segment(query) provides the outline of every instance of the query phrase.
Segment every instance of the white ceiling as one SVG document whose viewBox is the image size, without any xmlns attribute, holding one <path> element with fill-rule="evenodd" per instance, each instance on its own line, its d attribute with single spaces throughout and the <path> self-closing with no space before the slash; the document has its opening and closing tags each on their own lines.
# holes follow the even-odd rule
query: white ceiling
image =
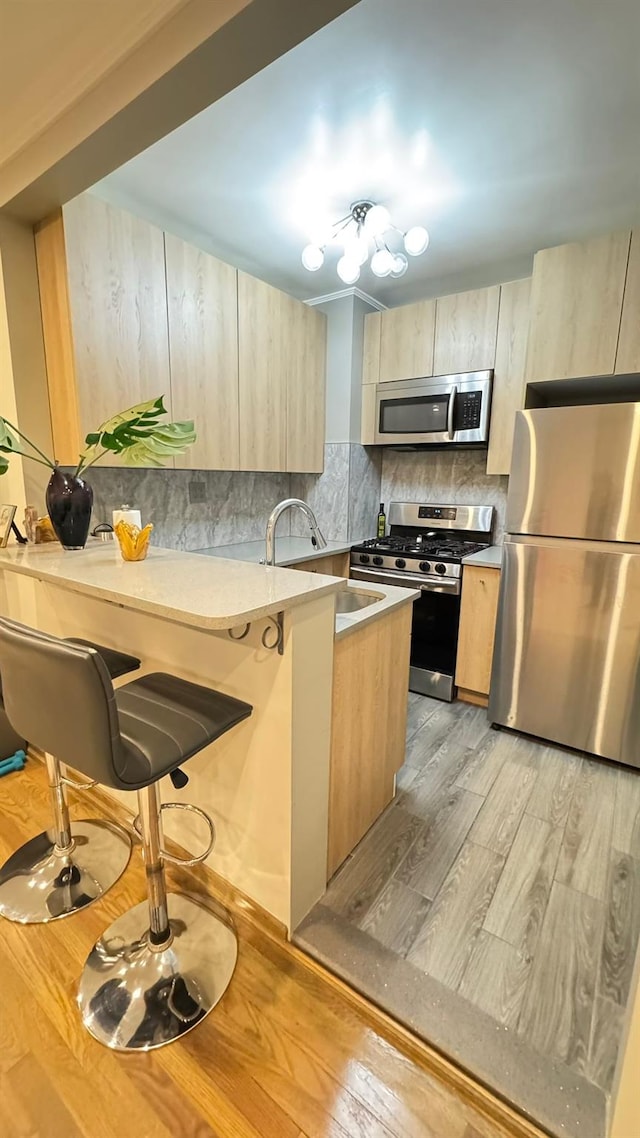
<svg viewBox="0 0 640 1138">
<path fill-rule="evenodd" d="M 365 0 L 98 185 L 97 192 L 210 249 L 219 256 L 305 299 L 343 288 L 334 270 L 338 252 L 314 275 L 301 266 L 299 254 L 319 223 L 345 215 L 352 200 L 368 196 L 387 205 L 400 228 L 423 222 L 430 229 L 431 245 L 401 280 L 378 279 L 365 267 L 357 287 L 391 306 L 420 297 L 527 274 L 534 250 L 626 226 L 640 218 L 640 4 L 635 0 Z"/>
</svg>

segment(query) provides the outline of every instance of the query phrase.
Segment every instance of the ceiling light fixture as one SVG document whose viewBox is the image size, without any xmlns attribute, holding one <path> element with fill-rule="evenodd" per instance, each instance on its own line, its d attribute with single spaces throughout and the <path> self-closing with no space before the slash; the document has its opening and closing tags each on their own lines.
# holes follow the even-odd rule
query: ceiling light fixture
<svg viewBox="0 0 640 1138">
<path fill-rule="evenodd" d="M 335 241 L 343 246 L 343 253 L 337 264 L 337 274 L 345 284 L 352 285 L 359 279 L 361 267 L 368 260 L 370 240 L 374 247 L 370 262 L 372 272 L 379 277 L 391 276 L 397 278 L 403 276 L 408 267 L 408 259 L 405 252 L 412 256 L 420 256 L 426 249 L 429 242 L 428 231 L 422 226 L 413 226 L 404 233 L 394 225 L 385 206 L 368 201 L 357 201 L 351 205 L 349 213 L 333 225 L 331 232 L 324 244 L 309 243 L 302 252 L 302 263 L 308 271 L 317 271 L 323 266 L 326 248 Z M 404 252 L 395 252 L 388 245 L 389 234 L 399 234 L 403 240 Z"/>
</svg>

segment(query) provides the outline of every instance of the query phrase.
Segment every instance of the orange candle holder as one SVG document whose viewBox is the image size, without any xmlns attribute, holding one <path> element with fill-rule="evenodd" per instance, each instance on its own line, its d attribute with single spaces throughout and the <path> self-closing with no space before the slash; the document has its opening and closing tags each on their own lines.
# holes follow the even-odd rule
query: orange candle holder
<svg viewBox="0 0 640 1138">
<path fill-rule="evenodd" d="M 148 524 L 141 529 L 137 526 L 121 520 L 115 525 L 115 533 L 119 544 L 122 557 L 124 561 L 140 561 L 146 558 L 148 551 L 151 533 L 154 525 Z"/>
</svg>

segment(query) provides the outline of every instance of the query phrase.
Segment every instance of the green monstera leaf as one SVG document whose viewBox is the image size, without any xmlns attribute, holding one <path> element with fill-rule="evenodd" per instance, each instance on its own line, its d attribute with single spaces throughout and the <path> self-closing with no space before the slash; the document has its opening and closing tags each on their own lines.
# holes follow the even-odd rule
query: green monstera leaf
<svg viewBox="0 0 640 1138">
<path fill-rule="evenodd" d="M 76 474 L 80 473 L 108 453 L 123 455 L 125 463 L 132 466 L 163 466 L 168 459 L 181 454 L 197 440 L 193 421 L 177 422 L 160 422 L 167 415 L 162 395 L 124 410 L 106 421 L 95 431 L 86 436 L 85 449 L 79 457 Z M 0 416 L 0 476 L 8 470 L 8 460 L 4 455 L 19 454 L 54 470 L 57 464 L 46 455 L 12 423 Z M 23 450 L 25 443 L 34 453 Z"/>
<path fill-rule="evenodd" d="M 18 440 L 9 427 L 5 419 L 0 416 L 0 452 L 7 453 L 11 453 L 20 452 L 20 448 Z M 2 474 L 7 468 L 8 464 L 5 459 L 5 466 Z"/>
<path fill-rule="evenodd" d="M 85 441 L 87 450 L 81 455 L 78 470 L 84 469 L 104 453 L 122 454 L 127 465 L 136 466 L 163 466 L 167 459 L 182 454 L 196 439 L 193 421 L 161 423 L 160 418 L 167 414 L 162 396 L 134 406 L 114 416 L 101 425 L 98 430 L 87 435 Z"/>
</svg>

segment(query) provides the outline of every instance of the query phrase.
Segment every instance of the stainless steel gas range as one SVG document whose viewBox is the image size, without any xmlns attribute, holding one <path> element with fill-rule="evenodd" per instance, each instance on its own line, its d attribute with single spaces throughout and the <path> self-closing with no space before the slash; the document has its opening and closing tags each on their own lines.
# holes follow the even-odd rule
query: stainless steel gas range
<svg viewBox="0 0 640 1138">
<path fill-rule="evenodd" d="M 389 536 L 368 540 L 351 548 L 350 570 L 352 579 L 421 589 L 421 598 L 414 604 L 411 645 L 410 690 L 448 701 L 453 699 L 460 610 L 462 558 L 489 547 L 493 523 L 493 506 L 462 506 L 422 503 L 391 503 L 389 510 Z"/>
</svg>

